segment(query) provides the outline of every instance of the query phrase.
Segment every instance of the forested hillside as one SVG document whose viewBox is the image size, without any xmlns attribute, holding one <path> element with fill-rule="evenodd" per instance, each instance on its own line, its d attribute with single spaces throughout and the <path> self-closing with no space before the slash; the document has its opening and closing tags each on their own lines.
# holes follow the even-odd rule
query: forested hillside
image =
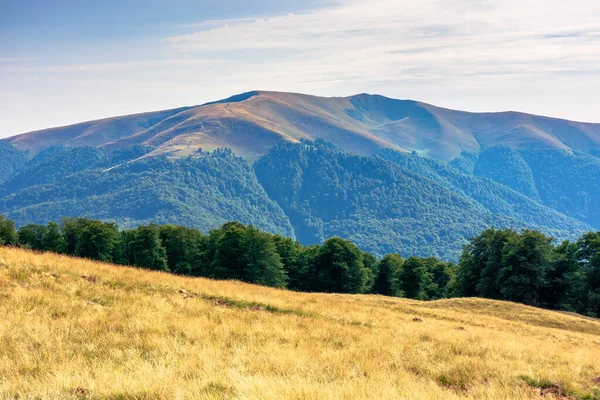
<svg viewBox="0 0 600 400">
<path fill-rule="evenodd" d="M 257 177 L 271 198 L 276 200 L 289 217 L 298 238 L 303 243 L 318 243 L 330 236 L 340 236 L 352 240 L 365 249 L 381 255 L 390 252 L 456 259 L 465 240 L 489 226 L 521 228 L 525 227 L 538 228 L 562 238 L 572 237 L 573 233 L 589 230 L 589 226 L 536 203 L 514 191 L 490 181 L 465 175 L 454 169 L 415 155 L 405 155 L 389 150 L 382 151 L 379 157 L 363 157 L 349 154 L 322 140 L 297 144 L 282 141 L 264 157 L 255 163 Z M 388 162 L 380 157 L 386 157 L 396 162 Z"/>
<path fill-rule="evenodd" d="M 381 149 L 376 155 L 426 177 L 443 186 L 452 192 L 468 198 L 491 213 L 506 216 L 522 222 L 527 226 L 534 226 L 541 227 L 559 237 L 569 236 L 570 227 L 578 227 L 575 229 L 584 229 L 581 222 L 567 217 L 554 209 L 543 205 L 515 190 L 489 179 L 462 173 L 458 169 L 435 160 L 419 156 L 413 153 L 404 153 L 388 149 Z M 507 170 L 511 173 L 510 167 L 506 168 L 498 165 L 494 171 L 500 171 Z"/>
<path fill-rule="evenodd" d="M 214 228 L 229 220 L 237 220 L 255 225 L 271 232 L 293 237 L 293 231 L 285 214 L 265 193 L 247 163 L 227 150 L 217 151 L 203 157 L 198 156 L 172 161 L 161 157 L 137 158 L 148 150 L 142 147 L 127 148 L 109 153 L 94 148 L 79 147 L 75 148 L 55 148 L 39 154 L 1 187 L 0 210 L 14 220 L 19 226 L 31 223 L 46 223 L 51 220 L 58 220 L 64 216 L 86 216 L 106 220 L 116 221 L 126 226 L 135 225 L 146 222 L 183 224 L 206 230 Z"/>
<path fill-rule="evenodd" d="M 26 164 L 27 160 L 27 153 L 19 150 L 12 145 L 4 141 L 0 141 L 0 183 L 4 182 L 7 179 L 15 172 L 22 168 Z"/>
<path fill-rule="evenodd" d="M 579 167 L 588 180 L 574 193 L 566 183 L 555 186 L 544 183 L 553 170 L 529 165 L 521 155 L 521 169 L 534 170 L 545 178 L 527 180 L 540 200 L 528 196 L 515 183 L 514 190 L 494 174 L 484 178 L 486 155 L 464 155 L 449 165 L 413 154 L 384 149 L 369 157 L 349 154 L 329 142 L 318 140 L 298 143 L 282 141 L 252 166 L 226 149 L 198 153 L 193 156 L 170 160 L 163 156 L 151 156 L 153 148 L 148 146 L 125 147 L 111 151 L 93 147 L 52 147 L 28 159 L 27 154 L 5 144 L 7 171 L 13 171 L 0 188 L 0 212 L 15 220 L 18 226 L 58 220 L 64 216 L 83 216 L 116 222 L 127 227 L 150 222 L 179 224 L 207 231 L 231 220 L 249 223 L 269 232 L 297 238 L 304 244 L 316 244 L 331 236 L 343 237 L 378 255 L 394 252 L 406 255 L 435 256 L 447 260 L 457 260 L 465 241 L 488 227 L 536 228 L 560 239 L 573 238 L 593 227 L 542 204 L 544 198 L 551 205 L 560 206 L 545 193 L 549 190 L 567 190 L 556 199 L 567 198 L 561 205 L 577 217 L 594 218 L 598 211 L 592 207 L 596 179 Z M 590 168 L 594 167 L 593 156 L 581 156 Z M 495 171 L 502 168 L 489 166 L 486 170 Z M 586 195 L 586 183 L 593 192 Z"/>
<path fill-rule="evenodd" d="M 566 215 L 574 217 L 600 229 L 600 163 L 600 159 L 588 154 L 556 150 L 516 150 L 503 147 L 493 147 L 478 155 L 474 164 L 473 173 L 479 176 L 486 177 L 520 192 L 533 199 Z"/>
<path fill-rule="evenodd" d="M 291 93 L 254 91 L 198 106 L 112 118 L 22 134 L 0 141 L 0 212 L 15 220 L 18 226 L 60 219 L 64 216 L 98 218 L 129 226 L 151 222 L 179 224 L 208 231 L 230 220 L 252 224 L 271 233 L 297 238 L 304 244 L 316 244 L 333 235 L 348 239 L 379 256 L 391 252 L 457 260 L 466 241 L 488 227 L 537 229 L 559 239 L 571 239 L 600 226 L 600 124 L 582 123 L 519 113 L 472 113 L 450 110 L 414 101 L 367 94 L 329 98 Z"/>
</svg>

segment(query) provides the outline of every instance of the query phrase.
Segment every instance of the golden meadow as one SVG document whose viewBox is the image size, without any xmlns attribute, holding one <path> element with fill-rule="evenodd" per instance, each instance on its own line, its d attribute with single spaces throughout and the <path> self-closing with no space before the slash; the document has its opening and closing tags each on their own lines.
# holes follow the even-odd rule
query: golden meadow
<svg viewBox="0 0 600 400">
<path fill-rule="evenodd" d="M 0 248 L 0 399 L 538 399 L 543 398 L 600 399 L 600 321 L 504 302 L 479 299 L 455 299 L 426 302 L 370 295 L 305 294 L 235 282 L 184 277 L 56 255 L 36 253 L 20 249 Z"/>
</svg>

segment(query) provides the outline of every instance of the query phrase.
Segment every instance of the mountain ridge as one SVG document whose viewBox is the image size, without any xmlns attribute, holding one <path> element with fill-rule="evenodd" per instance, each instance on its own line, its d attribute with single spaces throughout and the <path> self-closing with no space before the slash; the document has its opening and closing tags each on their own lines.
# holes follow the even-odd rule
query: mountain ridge
<svg viewBox="0 0 600 400">
<path fill-rule="evenodd" d="M 479 152 L 494 146 L 501 145 L 517 149 L 527 148 L 556 149 L 594 153 L 600 151 L 600 123 L 587 123 L 511 111 L 474 113 L 449 109 L 413 100 L 402 100 L 365 93 L 344 97 L 319 97 L 306 94 L 265 91 L 249 91 L 225 99 L 194 106 L 108 118 L 20 134 L 3 140 L 21 149 L 35 153 L 55 145 L 104 147 L 109 150 L 134 145 L 150 145 L 157 148 L 149 155 L 166 155 L 171 158 L 180 158 L 196 153 L 200 149 L 209 151 L 219 147 L 227 147 L 248 160 L 257 160 L 280 140 L 297 141 L 301 139 L 325 139 L 352 153 L 369 156 L 383 147 L 401 151 L 415 151 L 421 155 L 448 162 L 457 157 L 464 151 Z"/>
<path fill-rule="evenodd" d="M 394 252 L 456 260 L 465 241 L 488 227 L 539 230 L 561 241 L 600 228 L 600 124 L 589 124 L 513 112 L 497 113 L 473 113 L 450 110 L 410 100 L 397 100 L 370 94 L 328 98 L 292 93 L 251 91 L 202 105 L 105 119 L 24 134 L 0 141 L 0 210 L 20 226 L 30 223 L 45 223 L 66 216 L 85 216 L 117 222 L 126 227 L 148 222 L 175 223 L 207 231 L 232 219 L 312 245 L 334 235 L 353 240 L 362 248 L 379 255 Z"/>
</svg>

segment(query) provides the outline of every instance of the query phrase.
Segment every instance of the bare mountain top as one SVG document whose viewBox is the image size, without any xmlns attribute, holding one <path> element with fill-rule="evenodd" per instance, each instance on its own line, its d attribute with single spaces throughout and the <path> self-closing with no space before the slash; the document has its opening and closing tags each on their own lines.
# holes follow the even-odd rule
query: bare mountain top
<svg viewBox="0 0 600 400">
<path fill-rule="evenodd" d="M 37 152 L 55 145 L 79 146 L 86 145 L 111 149 L 137 144 L 144 144 L 157 147 L 150 155 L 164 154 L 176 158 L 195 153 L 201 148 L 206 151 L 219 147 L 228 147 L 238 154 L 250 160 L 258 158 L 281 139 L 296 141 L 302 138 L 323 138 L 338 145 L 347 151 L 358 154 L 371 154 L 379 148 L 390 148 L 406 151 L 415 151 L 420 154 L 445 161 L 453 159 L 463 151 L 477 152 L 496 145 L 503 145 L 517 149 L 530 148 L 574 150 L 589 153 L 600 150 L 600 124 L 584 123 L 513 112 L 491 113 L 471 113 L 446 109 L 410 100 L 396 100 L 377 95 L 360 94 L 355 96 L 327 98 L 291 93 L 255 91 L 233 96 L 224 100 L 197 106 L 111 118 L 27 133 L 6 139 L 16 147 Z"/>
</svg>

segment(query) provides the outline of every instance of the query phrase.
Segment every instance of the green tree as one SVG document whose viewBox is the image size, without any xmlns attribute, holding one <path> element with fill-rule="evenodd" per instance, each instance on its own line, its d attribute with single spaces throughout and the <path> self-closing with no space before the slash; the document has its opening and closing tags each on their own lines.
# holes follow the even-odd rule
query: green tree
<svg viewBox="0 0 600 400">
<path fill-rule="evenodd" d="M 287 287 L 293 290 L 297 290 L 301 287 L 302 277 L 301 271 L 303 266 L 303 259 L 301 254 L 303 251 L 303 247 L 297 242 L 288 237 L 283 237 L 279 235 L 274 235 L 273 239 L 276 249 L 288 277 Z"/>
<path fill-rule="evenodd" d="M 501 267 L 504 248 L 507 242 L 518 234 L 513 230 L 507 229 L 495 229 L 491 228 L 486 230 L 476 237 L 470 240 L 464 248 L 461 256 L 457 273 L 457 282 L 456 287 L 459 295 L 466 296 L 477 296 L 498 299 L 502 298 L 501 288 L 498 283 L 498 274 Z"/>
<path fill-rule="evenodd" d="M 405 297 L 413 299 L 426 300 L 427 298 L 426 288 L 432 281 L 432 277 L 428 269 L 424 259 L 413 257 L 409 257 L 403 264 L 399 277 L 399 288 Z"/>
<path fill-rule="evenodd" d="M 260 231 L 252 226 L 247 226 L 245 234 L 245 244 L 247 251 L 245 259 L 245 269 L 246 281 L 272 287 L 285 287 L 287 283 L 287 276 L 276 246 L 271 235 Z"/>
<path fill-rule="evenodd" d="M 507 242 L 503 251 L 502 262 L 497 281 L 504 299 L 535 306 L 541 306 L 541 295 L 547 279 L 547 274 L 551 267 L 552 245 L 553 239 L 546 236 L 542 232 L 531 230 L 525 230 L 513 237 Z"/>
<path fill-rule="evenodd" d="M 379 271 L 379 263 L 376 257 L 372 254 L 368 252 L 362 252 L 363 260 L 363 264 L 367 273 L 367 280 L 366 278 L 364 293 L 373 293 L 374 285 L 376 277 L 377 278 Z"/>
<path fill-rule="evenodd" d="M 18 235 L 13 221 L 7 218 L 3 215 L 0 215 L 0 245 L 10 245 L 17 244 L 18 240 Z"/>
<path fill-rule="evenodd" d="M 368 280 L 369 271 L 364 267 L 362 253 L 354 243 L 337 237 L 334 237 L 326 240 L 320 248 L 317 258 L 312 266 L 316 270 L 311 274 L 311 278 L 316 280 L 312 285 L 313 290 L 327 292 L 350 293 L 362 293 L 369 289 L 365 286 Z"/>
<path fill-rule="evenodd" d="M 70 255 L 74 255 L 77 247 L 78 238 L 83 225 L 85 223 L 85 219 L 81 218 L 77 218 L 63 217 L 61 225 L 61 230 L 65 244 L 65 253 Z"/>
<path fill-rule="evenodd" d="M 247 250 L 246 242 L 245 227 L 239 223 L 228 223 L 223 225 L 219 232 L 215 232 L 211 237 L 215 242 L 213 246 L 214 257 L 211 261 L 212 270 L 209 277 L 219 279 L 226 279 L 245 280 L 245 267 L 244 263 Z"/>
<path fill-rule="evenodd" d="M 295 281 L 295 286 L 290 286 L 291 289 L 301 291 L 312 292 L 320 290 L 319 287 L 318 266 L 317 264 L 321 247 L 320 245 L 312 245 L 310 246 L 301 248 L 299 253 L 298 270 L 297 278 Z"/>
<path fill-rule="evenodd" d="M 116 247 L 114 251 L 114 255 L 113 262 L 117 264 L 124 265 L 134 265 L 134 251 L 133 247 L 136 231 L 134 228 L 129 230 L 122 230 L 119 235 L 119 239 Z"/>
<path fill-rule="evenodd" d="M 585 291 L 587 294 L 587 302 L 586 313 L 593 316 L 600 317 L 600 231 L 585 233 L 577 243 L 579 250 L 578 254 L 582 264 L 582 274 L 585 280 Z"/>
<path fill-rule="evenodd" d="M 401 294 L 399 286 L 399 277 L 404 261 L 401 255 L 397 254 L 387 254 L 379 263 L 378 274 L 375 280 L 373 291 L 376 293 L 388 296 L 400 296 Z"/>
<path fill-rule="evenodd" d="M 166 251 L 162 244 L 160 237 L 160 230 L 158 226 L 153 223 L 148 225 L 140 226 L 135 232 L 131 246 L 131 251 L 133 255 L 133 264 L 140 267 L 162 271 L 169 271 L 167 260 Z"/>
<path fill-rule="evenodd" d="M 160 236 L 162 244 L 165 248 L 169 267 L 171 271 L 178 274 L 191 275 L 196 268 L 200 261 L 203 244 L 203 234 L 198 230 L 181 226 L 165 225 L 160 227 Z"/>
<path fill-rule="evenodd" d="M 55 222 L 49 222 L 45 232 L 43 236 L 43 250 L 47 251 L 51 251 L 59 253 L 63 252 L 65 248 L 65 242 L 62 234 L 60 230 L 60 226 Z"/>
<path fill-rule="evenodd" d="M 553 249 L 552 260 L 552 267 L 547 271 L 546 284 L 542 289 L 541 298 L 541 302 L 543 306 L 551 309 L 559 309 L 571 311 L 575 311 L 580 309 L 582 304 L 582 294 L 584 284 L 581 272 L 581 264 L 578 257 L 578 248 L 577 244 L 569 241 L 564 241 Z"/>
<path fill-rule="evenodd" d="M 18 231 L 18 243 L 22 246 L 27 247 L 33 250 L 44 250 L 44 238 L 47 232 L 47 227 L 43 225 L 35 224 L 29 224 L 21 227 Z"/>
<path fill-rule="evenodd" d="M 431 281 L 426 290 L 428 300 L 429 299 L 438 299 L 450 297 L 451 293 L 451 285 L 456 273 L 456 264 L 449 262 L 444 262 L 432 257 L 425 260 L 426 264 L 431 277 Z"/>
<path fill-rule="evenodd" d="M 117 225 L 113 223 L 103 222 L 96 220 L 92 220 L 85 218 L 78 218 L 75 223 L 76 235 L 75 255 L 81 257 L 93 259 L 108 262 L 112 261 L 114 251 L 116 247 L 119 237 L 119 233 Z"/>
</svg>

